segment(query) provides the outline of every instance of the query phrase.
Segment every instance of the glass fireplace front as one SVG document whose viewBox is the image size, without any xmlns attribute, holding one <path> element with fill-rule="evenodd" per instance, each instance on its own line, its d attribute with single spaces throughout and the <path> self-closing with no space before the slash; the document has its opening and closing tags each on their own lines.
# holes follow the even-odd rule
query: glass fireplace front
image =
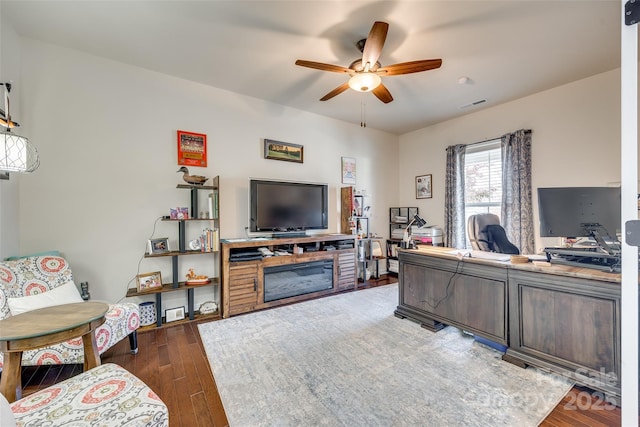
<svg viewBox="0 0 640 427">
<path fill-rule="evenodd" d="M 333 259 L 328 260 L 309 262 L 297 264 L 290 264 L 264 268 L 264 302 L 268 302 L 329 289 L 333 289 Z"/>
</svg>

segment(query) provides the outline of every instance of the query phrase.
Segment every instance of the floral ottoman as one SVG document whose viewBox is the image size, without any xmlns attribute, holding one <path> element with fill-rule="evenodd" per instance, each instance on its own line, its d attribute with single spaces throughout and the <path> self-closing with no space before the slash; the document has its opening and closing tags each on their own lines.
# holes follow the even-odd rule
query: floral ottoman
<svg viewBox="0 0 640 427">
<path fill-rule="evenodd" d="M 149 427 L 168 426 L 168 409 L 162 401 L 150 388 L 134 375 L 117 365 L 108 363 L 97 367 L 64 381 L 37 392 L 10 404 L 10 408 L 18 427 L 55 426 L 63 425 L 84 426 L 145 426 Z"/>
</svg>

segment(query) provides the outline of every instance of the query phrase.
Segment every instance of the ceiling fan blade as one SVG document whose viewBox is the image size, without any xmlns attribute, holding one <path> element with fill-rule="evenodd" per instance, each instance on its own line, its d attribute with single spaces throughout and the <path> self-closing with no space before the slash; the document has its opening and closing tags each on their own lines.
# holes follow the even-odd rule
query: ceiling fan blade
<svg viewBox="0 0 640 427">
<path fill-rule="evenodd" d="M 381 21 L 376 21 L 373 25 L 367 38 L 363 49 L 362 64 L 364 68 L 368 62 L 370 68 L 374 66 L 380 57 L 386 38 L 389 24 Z"/>
<path fill-rule="evenodd" d="M 341 66 L 323 63 L 311 61 L 301 60 L 296 60 L 295 64 L 300 66 L 326 71 L 342 73 L 348 73 L 354 71 L 347 68 Z"/>
<path fill-rule="evenodd" d="M 349 89 L 349 85 L 348 82 L 347 82 L 333 90 L 320 99 L 320 101 L 326 101 L 332 98 Z"/>
<path fill-rule="evenodd" d="M 374 89 L 373 89 L 372 93 L 380 100 L 385 104 L 390 102 L 394 100 L 388 89 L 381 83 L 379 86 Z"/>
<path fill-rule="evenodd" d="M 428 60 L 420 60 L 395 64 L 379 68 L 375 73 L 383 76 L 387 76 L 407 74 L 431 70 L 439 68 L 442 63 L 442 59 L 432 59 Z"/>
</svg>

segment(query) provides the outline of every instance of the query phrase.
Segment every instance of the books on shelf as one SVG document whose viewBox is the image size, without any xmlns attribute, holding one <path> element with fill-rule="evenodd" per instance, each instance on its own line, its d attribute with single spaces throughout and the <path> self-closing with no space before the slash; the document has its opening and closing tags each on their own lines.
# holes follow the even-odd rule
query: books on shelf
<svg viewBox="0 0 640 427">
<path fill-rule="evenodd" d="M 219 206 L 218 193 L 217 191 L 215 192 L 211 192 L 208 196 L 209 218 L 212 219 L 217 219 L 219 216 Z"/>
<path fill-rule="evenodd" d="M 203 230 L 203 232 L 200 237 L 201 249 L 202 252 L 217 252 L 219 249 L 219 230 L 216 228 L 212 229 L 208 228 Z"/>
</svg>

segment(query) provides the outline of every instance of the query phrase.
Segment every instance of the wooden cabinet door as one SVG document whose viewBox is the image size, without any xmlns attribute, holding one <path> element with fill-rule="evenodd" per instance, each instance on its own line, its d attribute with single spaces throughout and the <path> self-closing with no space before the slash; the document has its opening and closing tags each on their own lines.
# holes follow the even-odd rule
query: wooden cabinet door
<svg viewBox="0 0 640 427">
<path fill-rule="evenodd" d="M 578 278 L 523 272 L 513 272 L 509 278 L 510 346 L 508 354 L 535 366 L 549 367 L 588 385 L 592 388 L 617 395 L 620 391 L 621 357 L 620 311 L 621 305 L 619 284 Z"/>
<path fill-rule="evenodd" d="M 418 310 L 446 324 L 450 324 L 482 335 L 497 342 L 506 343 L 506 281 L 494 279 L 411 264 L 404 264 L 402 268 L 403 278 L 403 299 L 400 303 Z"/>
<path fill-rule="evenodd" d="M 259 267 L 257 263 L 240 263 L 229 267 L 229 310 L 231 315 L 252 311 L 259 301 L 258 297 L 261 287 L 259 282 L 261 279 L 259 272 Z"/>
<path fill-rule="evenodd" d="M 346 252 L 340 253 L 337 258 L 337 267 L 334 278 L 337 290 L 343 290 L 354 289 L 356 286 L 356 276 L 357 272 L 356 263 L 355 251 Z"/>
</svg>

